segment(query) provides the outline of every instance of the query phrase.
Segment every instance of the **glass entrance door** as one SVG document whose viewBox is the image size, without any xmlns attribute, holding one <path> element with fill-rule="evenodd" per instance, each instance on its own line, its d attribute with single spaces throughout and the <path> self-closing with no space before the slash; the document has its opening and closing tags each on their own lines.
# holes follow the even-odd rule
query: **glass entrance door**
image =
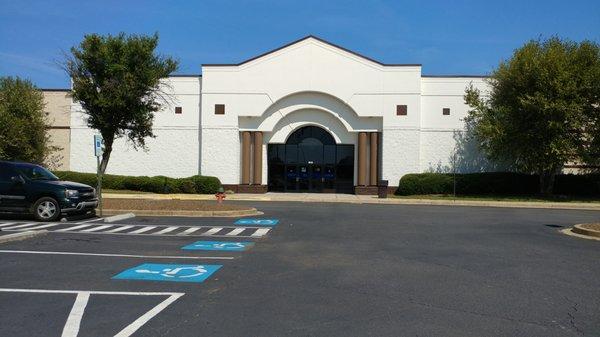
<svg viewBox="0 0 600 337">
<path fill-rule="evenodd" d="M 288 139 L 287 144 L 268 144 L 268 187 L 270 191 L 293 192 L 302 192 L 353 193 L 354 145 L 336 144 L 332 136 L 326 131 L 318 127 L 308 126 L 295 131 Z"/>
</svg>

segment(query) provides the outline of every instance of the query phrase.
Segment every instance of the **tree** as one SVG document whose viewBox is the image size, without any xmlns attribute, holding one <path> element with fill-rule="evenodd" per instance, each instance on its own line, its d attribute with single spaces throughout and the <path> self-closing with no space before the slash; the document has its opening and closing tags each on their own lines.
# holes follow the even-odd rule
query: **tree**
<svg viewBox="0 0 600 337">
<path fill-rule="evenodd" d="M 11 160 L 18 160 L 43 164 L 58 147 L 50 145 L 48 131 L 49 123 L 44 108 L 45 104 L 43 94 L 28 80 L 10 77 L 0 77 L 0 159 Z"/>
<path fill-rule="evenodd" d="M 490 159 L 505 163 L 522 172 L 539 174 L 540 180 L 540 194 L 552 194 L 555 176 L 567 162 L 574 161 L 591 164 L 597 163 L 600 157 L 600 49 L 598 44 L 588 41 L 578 43 L 553 37 L 547 40 L 533 40 L 516 50 L 509 60 L 501 62 L 487 81 L 491 91 L 483 94 L 471 85 L 467 87 L 464 98 L 466 103 L 471 108 L 466 119 L 467 128 L 473 135 L 481 150 Z"/>
<path fill-rule="evenodd" d="M 162 90 L 159 81 L 178 69 L 178 62 L 169 57 L 157 55 L 155 51 L 158 43 L 158 35 L 148 36 L 126 35 L 122 33 L 116 36 L 102 36 L 95 34 L 86 35 L 78 47 L 71 48 L 72 56 L 66 56 L 65 69 L 72 80 L 72 95 L 75 101 L 80 103 L 87 118 L 87 126 L 99 131 L 103 138 L 105 147 L 100 166 L 101 175 L 105 172 L 116 138 L 126 137 L 135 148 L 140 147 L 145 149 L 145 137 L 154 137 L 152 129 L 154 114 L 169 100 L 169 95 Z"/>
</svg>

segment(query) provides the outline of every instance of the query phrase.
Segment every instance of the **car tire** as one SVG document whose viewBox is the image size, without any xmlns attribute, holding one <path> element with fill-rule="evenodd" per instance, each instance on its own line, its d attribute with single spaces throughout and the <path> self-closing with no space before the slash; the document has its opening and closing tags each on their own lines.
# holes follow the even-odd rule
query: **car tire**
<svg viewBox="0 0 600 337">
<path fill-rule="evenodd" d="M 61 213 L 60 207 L 58 202 L 54 198 L 48 197 L 42 197 L 36 201 L 33 207 L 32 212 L 35 218 L 40 221 L 56 221 L 60 217 Z"/>
</svg>

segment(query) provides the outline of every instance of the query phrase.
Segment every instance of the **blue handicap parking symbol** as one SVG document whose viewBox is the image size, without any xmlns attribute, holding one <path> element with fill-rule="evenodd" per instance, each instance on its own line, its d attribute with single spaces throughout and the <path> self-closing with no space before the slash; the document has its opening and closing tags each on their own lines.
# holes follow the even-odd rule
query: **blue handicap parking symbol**
<svg viewBox="0 0 600 337">
<path fill-rule="evenodd" d="M 279 220 L 277 219 L 239 219 L 233 224 L 238 225 L 259 226 L 274 226 L 278 224 Z"/>
<path fill-rule="evenodd" d="M 146 280 L 161 281 L 184 282 L 189 282 L 202 283 L 211 275 L 223 266 L 221 265 L 199 265 L 177 264 L 160 264 L 146 263 L 126 270 L 114 276 L 113 279 L 132 280 Z"/>
<path fill-rule="evenodd" d="M 200 250 L 223 251 L 244 251 L 255 243 L 251 242 L 243 242 L 221 241 L 198 241 L 191 244 L 182 247 L 182 249 L 187 250 Z"/>
</svg>

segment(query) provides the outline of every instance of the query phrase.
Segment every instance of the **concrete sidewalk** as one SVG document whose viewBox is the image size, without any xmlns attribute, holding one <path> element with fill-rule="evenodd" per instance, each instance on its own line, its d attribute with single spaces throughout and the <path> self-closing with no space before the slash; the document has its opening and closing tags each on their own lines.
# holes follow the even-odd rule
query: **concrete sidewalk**
<svg viewBox="0 0 600 337">
<path fill-rule="evenodd" d="M 380 199 L 375 196 L 366 195 L 338 194 L 302 193 L 282 193 L 270 192 L 263 194 L 228 194 L 225 202 L 230 201 L 263 201 L 284 202 L 349 203 L 372 204 L 424 205 L 469 206 L 496 207 L 527 208 L 566 209 L 595 210 L 600 211 L 600 203 L 592 202 L 572 202 L 502 201 L 455 200 L 419 199 L 408 199 L 392 198 Z M 215 200 L 214 195 L 182 194 L 129 194 L 103 193 L 104 198 L 141 199 L 152 199 L 156 200 L 167 199 L 196 200 Z"/>
</svg>

